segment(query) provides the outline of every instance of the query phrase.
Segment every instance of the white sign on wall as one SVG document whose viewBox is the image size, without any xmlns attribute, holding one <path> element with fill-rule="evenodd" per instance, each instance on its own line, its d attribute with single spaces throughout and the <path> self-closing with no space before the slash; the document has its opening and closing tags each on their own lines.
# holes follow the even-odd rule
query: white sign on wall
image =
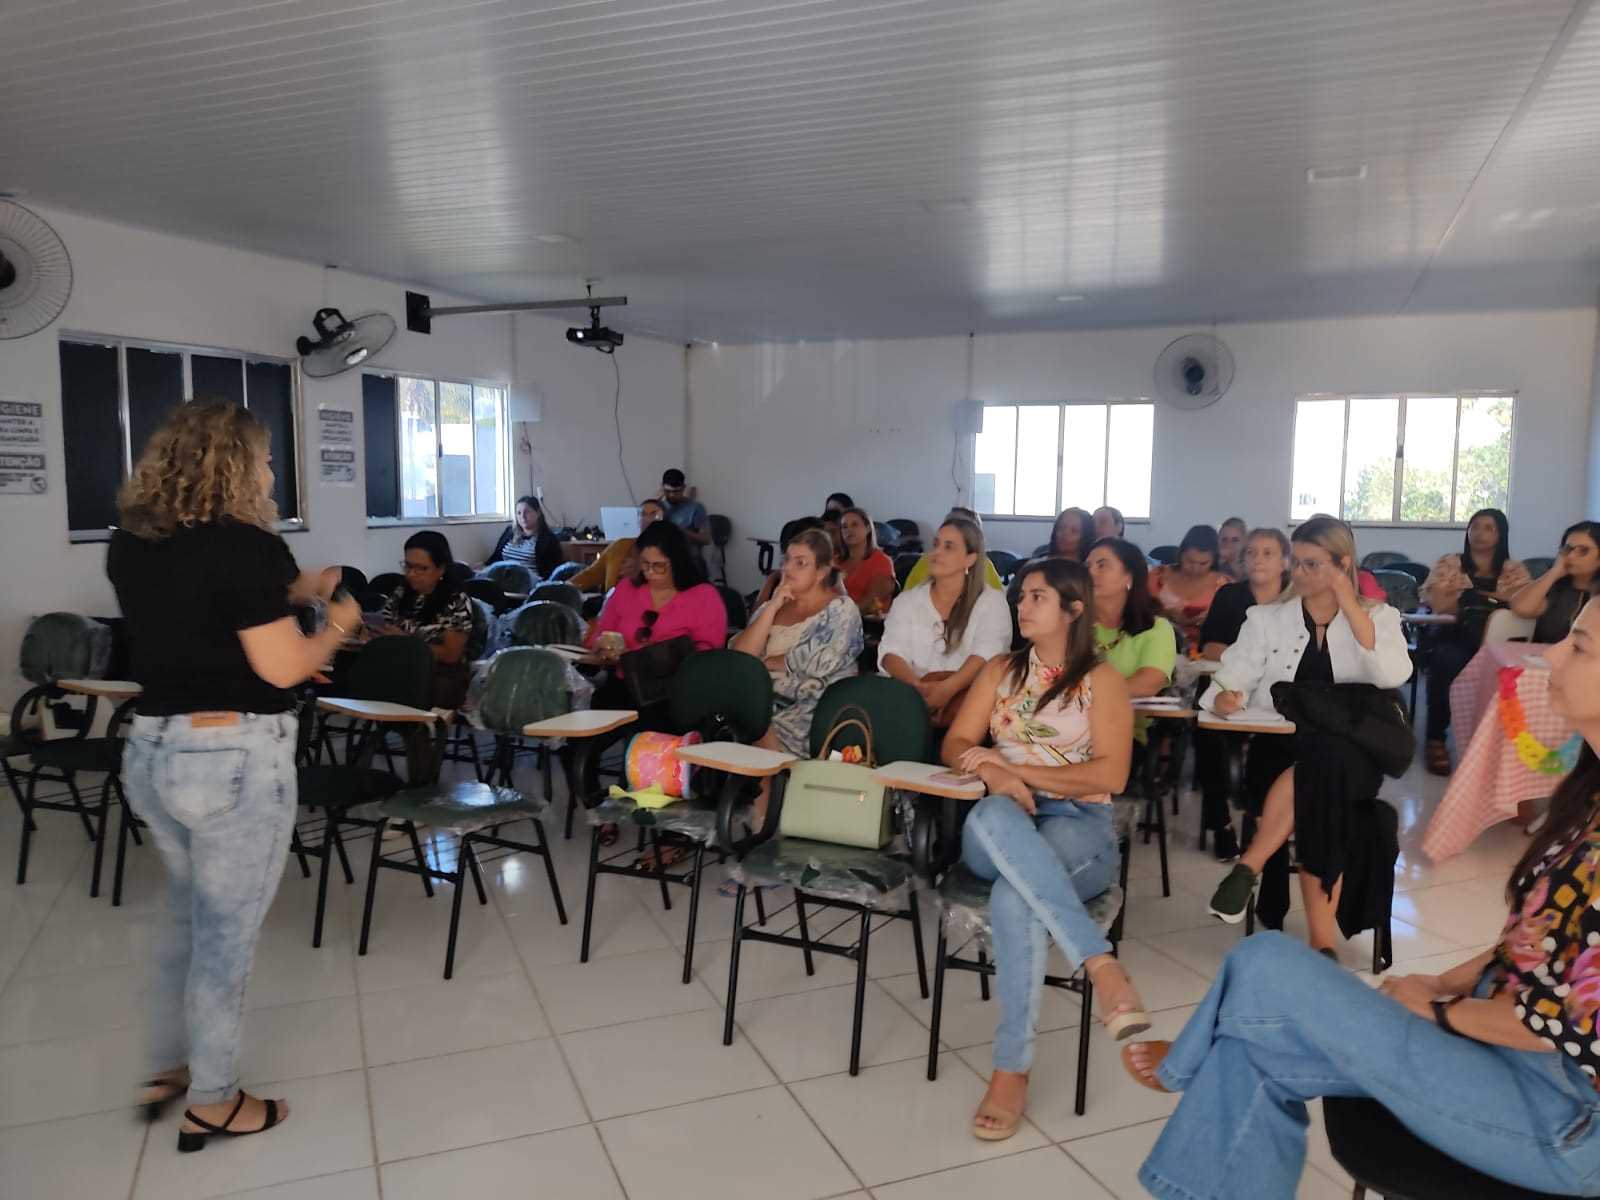
<svg viewBox="0 0 1600 1200">
<path fill-rule="evenodd" d="M 0 399 L 0 494 L 40 495 L 47 491 L 48 481 L 43 442 L 43 407 L 41 403 Z"/>
<path fill-rule="evenodd" d="M 319 482 L 325 485 L 340 486 L 354 486 L 356 482 L 354 415 L 352 411 L 327 408 L 320 408 L 317 415 L 319 452 L 318 473 Z"/>
</svg>

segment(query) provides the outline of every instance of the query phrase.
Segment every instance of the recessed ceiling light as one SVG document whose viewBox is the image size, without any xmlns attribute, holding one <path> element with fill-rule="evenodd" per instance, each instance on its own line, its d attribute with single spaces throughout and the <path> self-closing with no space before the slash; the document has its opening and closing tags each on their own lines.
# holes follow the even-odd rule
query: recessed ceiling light
<svg viewBox="0 0 1600 1200">
<path fill-rule="evenodd" d="M 1313 167 L 1307 170 L 1307 181 L 1312 184 L 1347 181 L 1359 181 L 1367 178 L 1368 168 L 1367 163 L 1359 163 L 1335 166 Z"/>
<path fill-rule="evenodd" d="M 552 233 L 535 233 L 530 236 L 532 240 L 543 244 L 560 245 L 576 243 L 577 239 L 567 234 L 551 232 Z"/>
<path fill-rule="evenodd" d="M 921 205 L 928 213 L 943 215 L 968 213 L 972 211 L 973 206 L 971 201 L 964 197 L 949 197 L 936 199 L 924 200 Z"/>
<path fill-rule="evenodd" d="M 1083 294 L 1072 293 L 1074 294 L 1063 294 L 1055 296 L 1055 301 L 1059 303 L 1076 303 L 1084 301 L 1087 297 Z"/>
</svg>

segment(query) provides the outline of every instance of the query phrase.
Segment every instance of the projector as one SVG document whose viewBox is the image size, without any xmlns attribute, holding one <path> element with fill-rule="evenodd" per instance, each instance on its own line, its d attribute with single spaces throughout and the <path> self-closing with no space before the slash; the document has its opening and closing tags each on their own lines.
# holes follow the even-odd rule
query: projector
<svg viewBox="0 0 1600 1200">
<path fill-rule="evenodd" d="M 602 353 L 611 354 L 625 341 L 623 335 L 600 324 L 598 308 L 591 308 L 591 324 L 588 328 L 574 327 L 566 330 L 566 339 L 576 345 L 591 347 Z"/>
</svg>

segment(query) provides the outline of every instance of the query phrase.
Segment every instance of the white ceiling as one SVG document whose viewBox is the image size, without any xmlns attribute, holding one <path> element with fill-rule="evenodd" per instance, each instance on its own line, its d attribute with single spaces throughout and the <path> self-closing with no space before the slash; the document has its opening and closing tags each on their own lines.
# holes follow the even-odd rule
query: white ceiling
<svg viewBox="0 0 1600 1200">
<path fill-rule="evenodd" d="M 634 302 L 611 323 L 681 339 L 823 338 L 1264 317 L 1594 303 L 1600 284 L 1600 13 L 1586 0 L 401 0 L 3 0 L 0 4 L 0 183 L 35 201 L 499 300 L 574 295 L 588 276 Z M 1307 168 L 1367 165 L 1365 180 L 1308 185 Z"/>
</svg>

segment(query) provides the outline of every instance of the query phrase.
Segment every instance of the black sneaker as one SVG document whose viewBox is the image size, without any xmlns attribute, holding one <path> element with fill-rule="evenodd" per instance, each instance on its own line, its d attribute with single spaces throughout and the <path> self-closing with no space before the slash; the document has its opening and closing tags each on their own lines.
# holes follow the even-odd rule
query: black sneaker
<svg viewBox="0 0 1600 1200">
<path fill-rule="evenodd" d="M 1256 875 L 1244 864 L 1237 862 L 1212 895 L 1208 908 L 1210 914 L 1229 924 L 1238 924 L 1242 922 L 1256 883 Z"/>
<path fill-rule="evenodd" d="M 1231 863 L 1238 859 L 1240 850 L 1235 833 L 1231 825 L 1213 831 L 1213 852 L 1216 859 L 1219 863 Z"/>
</svg>

